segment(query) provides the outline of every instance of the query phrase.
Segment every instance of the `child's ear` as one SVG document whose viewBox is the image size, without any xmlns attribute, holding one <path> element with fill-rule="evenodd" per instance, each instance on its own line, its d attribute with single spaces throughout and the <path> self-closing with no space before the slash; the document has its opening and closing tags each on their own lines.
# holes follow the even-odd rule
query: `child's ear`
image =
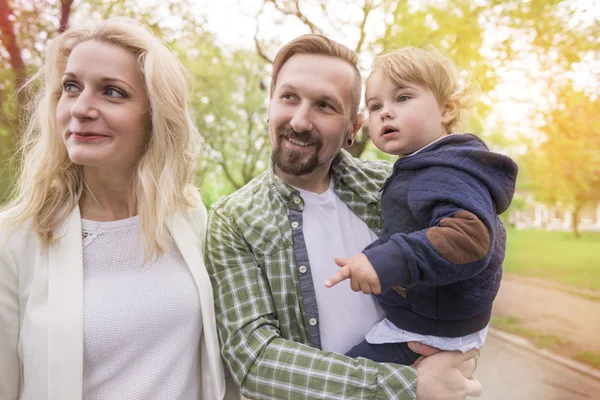
<svg viewBox="0 0 600 400">
<path fill-rule="evenodd" d="M 445 125 L 449 124 L 453 119 L 457 116 L 460 109 L 460 102 L 458 99 L 454 99 L 447 102 L 441 111 L 442 117 L 442 123 Z"/>
</svg>

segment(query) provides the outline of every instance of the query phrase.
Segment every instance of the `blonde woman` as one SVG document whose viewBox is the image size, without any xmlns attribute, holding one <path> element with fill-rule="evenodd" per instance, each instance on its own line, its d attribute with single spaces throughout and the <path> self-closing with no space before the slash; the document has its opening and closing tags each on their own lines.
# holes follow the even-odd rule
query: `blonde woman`
<svg viewBox="0 0 600 400">
<path fill-rule="evenodd" d="M 14 198 L 0 215 L 0 399 L 239 399 L 237 388 L 225 384 L 216 331 L 212 288 L 203 262 L 206 210 L 191 182 L 200 138 L 190 116 L 184 70 L 174 55 L 146 27 L 128 19 L 108 19 L 92 29 L 72 28 L 55 39 L 48 48 L 45 66 L 40 70 L 41 90 L 36 100 L 22 149 L 22 169 Z"/>
</svg>

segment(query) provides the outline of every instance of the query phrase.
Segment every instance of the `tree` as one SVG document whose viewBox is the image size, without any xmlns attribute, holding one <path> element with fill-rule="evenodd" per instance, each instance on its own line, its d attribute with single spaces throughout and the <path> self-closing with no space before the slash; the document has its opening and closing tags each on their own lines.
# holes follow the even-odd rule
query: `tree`
<svg viewBox="0 0 600 400">
<path fill-rule="evenodd" d="M 189 11 L 191 3 L 187 0 L 168 0 L 156 4 L 140 5 L 137 0 L 92 0 L 87 2 L 70 0 L 0 0 L 0 204 L 7 193 L 7 188 L 12 179 L 13 166 L 8 162 L 20 137 L 25 104 L 29 94 L 24 91 L 17 91 L 40 67 L 47 42 L 68 28 L 72 21 L 85 23 L 117 15 L 128 16 L 146 23 L 158 36 L 171 43 L 176 40 L 194 36 L 203 30 L 203 22 L 197 20 Z M 170 20 L 176 22 L 170 27 L 158 24 L 165 12 L 171 13 Z"/>
<path fill-rule="evenodd" d="M 198 127 L 206 142 L 203 158 L 202 172 L 215 175 L 225 179 L 218 182 L 222 193 L 240 188 L 267 167 L 269 143 L 266 128 L 267 107 L 266 98 L 266 73 L 265 64 L 255 53 L 243 50 L 226 51 L 215 45 L 214 40 L 210 34 L 206 33 L 184 47 L 187 50 L 179 50 L 182 55 L 182 60 L 190 71 L 194 82 L 192 101 Z"/>
<path fill-rule="evenodd" d="M 481 88 L 481 94 L 484 101 L 478 104 L 479 114 L 483 119 L 491 109 L 489 96 L 497 84 L 497 72 L 500 67 L 528 69 L 528 57 L 536 57 L 544 61 L 544 65 L 560 65 L 565 69 L 579 61 L 591 50 L 597 47 L 597 42 L 589 38 L 598 38 L 598 25 L 590 24 L 573 29 L 572 25 L 582 11 L 561 0 L 534 0 L 524 3 L 519 0 L 494 0 L 485 4 L 475 0 L 424 1 L 410 2 L 403 0 L 356 0 L 352 1 L 320 0 L 262 0 L 261 7 L 254 13 L 257 23 L 255 42 L 257 51 L 266 62 L 271 62 L 276 49 L 282 45 L 277 36 L 270 32 L 268 38 L 261 30 L 261 26 L 269 22 L 266 15 L 275 15 L 274 20 L 286 29 L 293 24 L 304 26 L 306 33 L 323 33 L 348 45 L 359 53 L 362 60 L 370 60 L 375 55 L 408 45 L 421 46 L 428 44 L 440 49 L 451 58 L 466 77 L 474 77 Z M 349 149 L 356 157 L 362 154 L 368 142 L 368 134 L 364 129 L 361 140 Z M 370 65 L 361 65 L 368 70 Z"/>
<path fill-rule="evenodd" d="M 540 128 L 544 135 L 544 141 L 531 150 L 526 162 L 529 168 L 531 188 L 537 199 L 553 204 L 559 202 L 565 205 L 571 205 L 573 213 L 572 229 L 576 237 L 579 237 L 580 212 L 587 204 L 600 202 L 600 101 L 597 97 L 593 98 L 583 92 L 574 90 L 572 85 L 561 88 L 553 108 L 545 114 L 545 124 Z"/>
</svg>

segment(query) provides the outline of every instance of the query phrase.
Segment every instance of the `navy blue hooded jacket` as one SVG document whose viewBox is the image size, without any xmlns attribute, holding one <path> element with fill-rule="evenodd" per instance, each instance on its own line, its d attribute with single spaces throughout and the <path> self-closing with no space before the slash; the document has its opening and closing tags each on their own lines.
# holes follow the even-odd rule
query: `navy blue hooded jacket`
<svg viewBox="0 0 600 400">
<path fill-rule="evenodd" d="M 382 294 L 376 296 L 388 319 L 401 328 L 415 333 L 448 337 L 459 337 L 479 331 L 489 323 L 492 304 L 499 288 L 506 245 L 506 232 L 498 216 L 508 208 L 514 194 L 517 166 L 510 158 L 490 151 L 481 139 L 471 134 L 452 134 L 430 145 L 415 155 L 400 158 L 395 164 L 391 175 L 382 188 L 381 208 L 384 220 L 384 229 L 379 239 L 366 248 L 364 252 L 376 270 L 382 286 Z"/>
</svg>

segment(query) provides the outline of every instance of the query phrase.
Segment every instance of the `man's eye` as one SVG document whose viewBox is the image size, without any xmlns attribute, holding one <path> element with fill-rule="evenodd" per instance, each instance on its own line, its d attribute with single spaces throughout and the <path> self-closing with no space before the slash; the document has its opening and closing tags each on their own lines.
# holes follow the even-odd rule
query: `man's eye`
<svg viewBox="0 0 600 400">
<path fill-rule="evenodd" d="M 287 100 L 292 100 L 297 98 L 298 97 L 292 94 L 287 93 L 282 96 L 282 98 L 283 98 Z"/>
<path fill-rule="evenodd" d="M 318 105 L 319 107 L 334 110 L 334 109 L 329 103 L 325 102 L 320 102 Z"/>
</svg>

